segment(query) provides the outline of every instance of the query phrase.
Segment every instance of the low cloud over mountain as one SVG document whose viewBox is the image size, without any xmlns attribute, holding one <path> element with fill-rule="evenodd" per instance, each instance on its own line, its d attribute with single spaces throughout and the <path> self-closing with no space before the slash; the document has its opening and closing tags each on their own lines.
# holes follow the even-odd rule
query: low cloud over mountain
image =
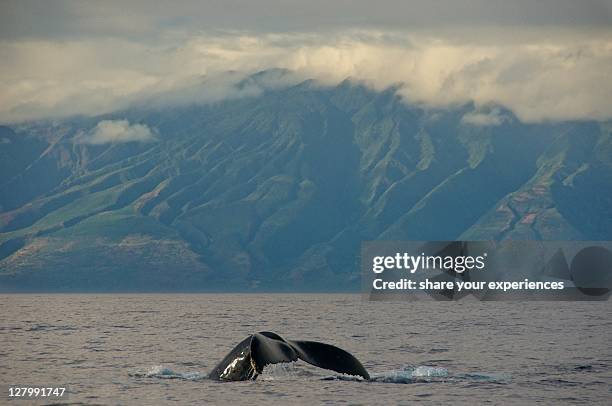
<svg viewBox="0 0 612 406">
<path fill-rule="evenodd" d="M 155 136 L 147 125 L 139 124 L 130 124 L 128 120 L 103 120 L 98 122 L 94 128 L 80 139 L 81 142 L 92 144 L 118 143 L 133 142 L 146 142 L 154 140 Z"/>
<path fill-rule="evenodd" d="M 467 37 L 461 41 L 451 38 L 423 33 L 350 30 L 323 34 L 303 33 L 232 33 L 189 36 L 178 42 L 151 44 L 119 39 L 100 38 L 56 41 L 22 39 L 0 43 L 0 53 L 4 56 L 0 68 L 3 80 L 0 84 L 0 121 L 9 122 L 80 114 L 95 115 L 151 101 L 172 104 L 208 103 L 225 99 L 252 95 L 253 91 L 237 90 L 236 83 L 257 71 L 279 68 L 291 71 L 293 84 L 306 79 L 314 79 L 324 85 L 334 85 L 349 77 L 379 91 L 393 86 L 406 103 L 422 105 L 426 107 L 447 107 L 468 102 L 484 105 L 492 103 L 503 105 L 525 122 L 538 122 L 547 120 L 606 119 L 612 117 L 612 106 L 608 101 L 612 88 L 608 75 L 612 61 L 612 36 L 608 30 L 591 37 L 580 33 L 550 31 L 543 36 L 538 30 L 524 37 L 513 38 L 512 30 L 495 32 L 496 41 Z M 285 77 L 278 85 L 286 84 L 289 78 Z"/>
</svg>

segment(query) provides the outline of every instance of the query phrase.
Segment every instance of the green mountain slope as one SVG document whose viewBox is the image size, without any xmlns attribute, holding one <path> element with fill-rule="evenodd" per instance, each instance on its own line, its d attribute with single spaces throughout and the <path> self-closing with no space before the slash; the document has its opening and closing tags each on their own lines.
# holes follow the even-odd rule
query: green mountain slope
<svg viewBox="0 0 612 406">
<path fill-rule="evenodd" d="M 362 239 L 609 239 L 612 235 L 612 140 L 609 123 L 522 124 L 506 110 L 500 125 L 483 127 L 467 124 L 462 117 L 475 110 L 473 105 L 434 111 L 407 105 L 390 90 L 378 94 L 348 80 L 331 89 L 307 82 L 288 88 L 266 91 L 263 95 L 203 106 L 152 108 L 142 106 L 100 117 L 31 123 L 0 128 L 0 290 L 149 290 L 354 289 L 359 282 L 358 253 Z M 156 138 L 148 142 L 89 144 L 82 140 L 102 120 L 127 120 L 155 129 Z"/>
</svg>

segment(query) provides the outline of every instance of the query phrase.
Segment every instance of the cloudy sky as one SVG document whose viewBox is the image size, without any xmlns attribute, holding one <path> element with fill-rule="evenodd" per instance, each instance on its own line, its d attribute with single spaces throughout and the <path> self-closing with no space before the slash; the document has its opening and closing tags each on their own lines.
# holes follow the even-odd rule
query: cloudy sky
<svg viewBox="0 0 612 406">
<path fill-rule="evenodd" d="M 498 103 L 512 110 L 523 121 L 586 119 L 612 119 L 612 0 L 556 0 L 376 1 L 346 0 L 158 1 L 0 1 L 0 123 L 83 114 L 94 115 L 109 112 L 136 103 L 190 103 L 256 95 L 259 87 L 236 89 L 234 84 L 250 73 L 272 68 L 287 68 L 293 74 L 271 79 L 284 84 L 313 77 L 324 85 L 332 85 L 349 77 L 381 90 L 394 85 L 405 102 L 440 108 L 473 100 L 479 107 Z"/>
</svg>

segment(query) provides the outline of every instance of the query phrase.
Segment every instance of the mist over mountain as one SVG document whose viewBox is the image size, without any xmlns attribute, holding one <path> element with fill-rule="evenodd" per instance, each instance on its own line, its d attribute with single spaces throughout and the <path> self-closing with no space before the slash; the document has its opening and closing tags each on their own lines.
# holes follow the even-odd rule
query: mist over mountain
<svg viewBox="0 0 612 406">
<path fill-rule="evenodd" d="M 393 89 L 378 93 L 349 80 L 328 88 L 310 81 L 213 104 L 155 107 L 143 105 L 101 116 L 31 122 L 0 127 L 0 290 L 125 291 L 152 290 L 351 290 L 359 285 L 359 252 L 361 240 L 448 240 L 563 239 L 608 240 L 612 238 L 612 123 L 587 121 L 524 124 L 502 106 L 476 107 L 472 104 L 437 110 L 404 103 Z"/>
</svg>

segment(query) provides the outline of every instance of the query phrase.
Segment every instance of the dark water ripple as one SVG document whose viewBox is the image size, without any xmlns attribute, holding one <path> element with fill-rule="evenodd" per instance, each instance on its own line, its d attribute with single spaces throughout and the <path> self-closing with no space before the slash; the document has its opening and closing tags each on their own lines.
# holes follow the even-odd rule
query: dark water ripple
<svg viewBox="0 0 612 406">
<path fill-rule="evenodd" d="M 612 305 L 608 303 L 572 303 L 428 302 L 376 303 L 362 302 L 359 295 L 0 295 L 0 382 L 4 384 L 70 385 L 70 402 L 92 404 L 205 404 L 387 404 L 422 402 L 434 404 L 612 404 Z M 274 330 L 287 337 L 325 341 L 345 348 L 359 357 L 374 377 L 372 383 L 348 377 L 339 377 L 304 364 L 276 365 L 255 382 L 219 383 L 206 380 L 206 374 L 238 340 L 257 330 Z"/>
</svg>

